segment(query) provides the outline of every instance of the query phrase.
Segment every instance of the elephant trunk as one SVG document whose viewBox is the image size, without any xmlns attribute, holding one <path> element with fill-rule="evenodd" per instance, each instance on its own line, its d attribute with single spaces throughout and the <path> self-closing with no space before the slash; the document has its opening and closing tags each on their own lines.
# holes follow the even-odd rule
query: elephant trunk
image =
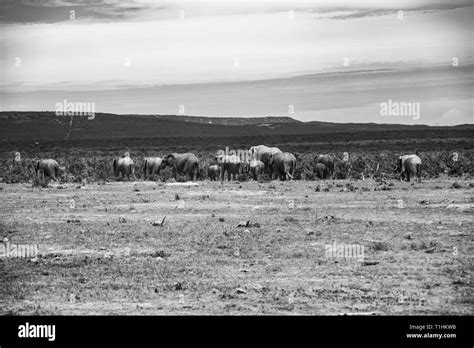
<svg viewBox="0 0 474 348">
<path fill-rule="evenodd" d="M 394 173 L 399 173 L 401 171 L 402 165 L 402 158 L 400 157 L 397 161 L 397 163 L 394 169 Z"/>
<path fill-rule="evenodd" d="M 144 161 L 143 172 L 143 178 L 146 179 L 147 173 L 147 160 Z"/>
</svg>

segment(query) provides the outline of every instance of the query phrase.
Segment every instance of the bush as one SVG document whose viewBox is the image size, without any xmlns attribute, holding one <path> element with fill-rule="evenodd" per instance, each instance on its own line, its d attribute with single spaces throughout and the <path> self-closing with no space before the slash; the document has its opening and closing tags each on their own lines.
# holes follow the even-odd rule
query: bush
<svg viewBox="0 0 474 348">
<path fill-rule="evenodd" d="M 91 182 L 101 182 L 115 180 L 112 165 L 113 158 L 124 152 L 123 149 L 114 148 L 103 150 L 49 147 L 45 146 L 35 150 L 34 156 L 29 157 L 26 150 L 22 152 L 21 162 L 15 162 L 14 151 L 7 151 L 0 154 L 0 177 L 7 183 L 32 182 L 36 180 L 33 163 L 40 158 L 54 158 L 61 166 L 66 166 L 66 174 L 59 177 L 60 181 L 71 182 L 81 182 L 83 178 Z M 349 153 L 348 161 L 338 161 L 335 166 L 335 178 L 342 179 L 380 178 L 384 179 L 398 177 L 393 173 L 398 156 L 409 151 L 385 151 L 362 151 Z M 455 151 L 428 151 L 418 154 L 422 160 L 422 178 L 435 178 L 442 174 L 457 177 L 465 175 L 474 175 L 473 150 Z M 294 180 L 316 180 L 313 159 L 316 152 L 299 152 L 297 156 L 297 161 L 294 173 Z M 180 150 L 194 152 L 200 160 L 198 179 L 202 180 L 207 179 L 207 169 L 210 165 L 215 163 L 214 158 L 215 152 L 209 148 L 201 151 L 190 149 Z M 157 151 L 144 150 L 130 153 L 135 163 L 135 174 L 137 178 L 142 178 L 143 172 L 143 157 L 157 156 Z M 157 179 L 165 181 L 171 179 L 171 169 L 167 168 L 162 171 Z M 258 181 L 263 182 L 270 182 L 270 177 L 266 173 Z M 238 180 L 245 181 L 249 179 L 246 174 L 239 176 Z M 335 154 L 337 158 L 344 159 L 344 154 L 340 152 Z M 160 154 L 171 152 L 175 149 L 165 149 L 168 151 L 160 150 Z M 283 145 L 278 145 L 288 151 L 292 152 Z M 186 178 L 179 178 L 178 180 L 186 180 Z"/>
</svg>

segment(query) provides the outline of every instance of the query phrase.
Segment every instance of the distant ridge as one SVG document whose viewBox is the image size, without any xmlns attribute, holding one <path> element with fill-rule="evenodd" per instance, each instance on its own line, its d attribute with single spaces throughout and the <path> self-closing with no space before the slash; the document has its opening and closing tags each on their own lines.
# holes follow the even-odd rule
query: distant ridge
<svg viewBox="0 0 474 348">
<path fill-rule="evenodd" d="M 468 130 L 467 134 L 473 134 L 474 125 L 463 125 L 451 127 L 432 127 L 423 125 L 378 124 L 372 123 L 334 123 L 313 121 L 309 122 L 302 122 L 289 117 L 263 117 L 241 118 L 233 117 L 215 118 L 196 116 L 157 115 L 121 115 L 102 113 L 95 114 L 95 118 L 90 120 L 85 116 L 74 116 L 71 124 L 71 116 L 58 116 L 53 112 L 44 112 L 6 111 L 0 113 L 0 141 L 28 141 L 51 140 L 118 139 L 143 138 L 200 137 L 294 136 L 302 135 L 344 133 L 353 134 L 365 132 L 372 133 L 376 132 L 381 136 L 388 132 L 396 132 L 402 136 L 408 131 L 446 131 L 446 135 L 453 130 Z M 363 134 L 356 138 L 364 138 Z"/>
<path fill-rule="evenodd" d="M 300 123 L 302 122 L 287 116 L 274 116 L 252 117 L 211 117 L 199 116 L 177 115 L 152 115 L 156 118 L 164 120 L 190 122 L 211 124 L 226 125 L 238 126 L 245 125 L 262 125 L 271 124 L 294 123 Z M 145 116 L 143 115 L 135 115 L 132 114 L 128 115 L 121 115 L 124 116 Z"/>
</svg>

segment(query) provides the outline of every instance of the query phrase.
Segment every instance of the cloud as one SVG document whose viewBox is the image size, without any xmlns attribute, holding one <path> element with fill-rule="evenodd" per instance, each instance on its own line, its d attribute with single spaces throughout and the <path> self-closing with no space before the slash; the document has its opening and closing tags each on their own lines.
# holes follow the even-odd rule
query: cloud
<svg viewBox="0 0 474 348">
<path fill-rule="evenodd" d="M 2 14 L 0 18 L 0 22 L 7 23 L 50 23 L 67 21 L 69 10 L 77 10 L 79 18 L 97 21 L 136 21 L 153 19 L 158 20 L 167 20 L 178 17 L 177 11 L 185 9 L 187 17 L 226 16 L 232 16 L 246 14 L 266 14 L 293 11 L 297 13 L 313 13 L 316 18 L 323 18 L 335 20 L 342 20 L 372 16 L 382 16 L 399 10 L 410 11 L 439 11 L 474 5 L 470 0 L 403 0 L 381 1 L 337 0 L 327 1 L 309 0 L 296 2 L 277 0 L 261 0 L 257 2 L 252 2 L 241 0 L 216 1 L 206 0 L 179 0 L 175 1 L 159 0 L 131 0 L 127 1 L 109 0 L 26 0 L 22 1 L 8 0 L 2 3 Z"/>
</svg>

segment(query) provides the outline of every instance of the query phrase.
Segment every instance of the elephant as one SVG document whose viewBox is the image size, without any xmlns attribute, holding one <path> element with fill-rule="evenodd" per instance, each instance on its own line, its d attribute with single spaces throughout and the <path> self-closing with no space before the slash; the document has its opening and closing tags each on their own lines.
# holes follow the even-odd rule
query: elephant
<svg viewBox="0 0 474 348">
<path fill-rule="evenodd" d="M 282 152 L 279 148 L 275 147 L 269 147 L 264 145 L 260 145 L 258 146 L 252 146 L 249 150 L 251 159 L 254 160 L 258 160 L 264 163 L 265 167 L 265 173 L 269 174 L 272 178 L 273 174 L 273 169 L 271 165 L 269 163 L 270 156 L 278 153 L 282 153 Z"/>
<path fill-rule="evenodd" d="M 199 169 L 199 161 L 197 157 L 192 153 L 185 153 L 181 154 L 175 153 L 170 153 L 165 156 L 162 161 L 160 167 L 160 171 L 168 166 L 172 168 L 172 176 L 175 180 L 178 174 L 188 176 L 189 180 L 191 181 L 197 177 Z"/>
<path fill-rule="evenodd" d="M 421 160 L 419 156 L 415 155 L 405 155 L 403 156 L 399 156 L 396 167 L 393 173 L 400 173 L 400 178 L 404 178 L 406 175 L 406 181 L 410 182 L 410 175 L 417 177 L 417 181 L 421 183 Z"/>
<path fill-rule="evenodd" d="M 241 161 L 239 173 L 249 175 L 250 171 L 250 162 L 248 161 L 243 161 L 242 163 Z"/>
<path fill-rule="evenodd" d="M 316 166 L 319 162 L 320 163 L 324 164 L 326 168 L 325 177 L 326 178 L 333 179 L 334 174 L 334 170 L 336 159 L 334 156 L 328 154 L 324 155 L 321 154 L 314 157 L 314 162 Z M 316 167 L 315 170 L 316 172 Z"/>
<path fill-rule="evenodd" d="M 258 180 L 258 176 L 263 174 L 265 170 L 265 165 L 262 161 L 256 160 L 252 160 L 250 163 L 250 173 L 252 177 L 254 180 Z"/>
<path fill-rule="evenodd" d="M 134 179 L 135 177 L 135 169 L 133 160 L 129 157 L 128 153 L 123 157 L 118 159 L 114 159 L 113 164 L 114 174 L 117 179 L 121 174 L 122 178 L 128 177 L 127 178 L 128 181 L 130 178 L 130 174 Z"/>
<path fill-rule="evenodd" d="M 212 165 L 208 167 L 208 171 L 207 171 L 209 179 L 212 181 L 216 181 L 220 176 L 221 172 L 221 167 L 218 165 Z"/>
<path fill-rule="evenodd" d="M 269 165 L 272 166 L 273 172 L 275 172 L 278 176 L 281 181 L 285 181 L 287 179 L 293 179 L 293 174 L 295 169 L 296 163 L 296 157 L 290 153 L 287 152 L 283 153 L 277 153 L 270 156 L 269 161 Z"/>
<path fill-rule="evenodd" d="M 237 155 L 219 155 L 215 157 L 215 159 L 221 168 L 221 180 L 224 181 L 225 174 L 227 171 L 228 182 L 231 178 L 235 181 L 238 174 L 242 173 L 243 163 Z"/>
<path fill-rule="evenodd" d="M 328 175 L 326 166 L 322 163 L 317 163 L 315 167 L 315 172 L 318 178 L 321 179 L 326 179 L 327 175 Z"/>
<path fill-rule="evenodd" d="M 145 158 L 144 162 L 143 171 L 143 176 L 144 180 L 148 180 L 151 177 L 156 174 L 158 175 L 160 172 L 160 166 L 163 160 L 159 157 L 147 157 L 149 158 Z"/>
<path fill-rule="evenodd" d="M 40 160 L 37 160 L 35 164 L 35 173 L 37 177 L 41 169 L 43 171 L 44 177 L 48 177 L 57 182 L 58 182 L 57 175 L 58 177 L 60 173 L 65 173 L 65 167 L 60 167 L 56 161 L 52 159 L 44 159 Z"/>
</svg>

